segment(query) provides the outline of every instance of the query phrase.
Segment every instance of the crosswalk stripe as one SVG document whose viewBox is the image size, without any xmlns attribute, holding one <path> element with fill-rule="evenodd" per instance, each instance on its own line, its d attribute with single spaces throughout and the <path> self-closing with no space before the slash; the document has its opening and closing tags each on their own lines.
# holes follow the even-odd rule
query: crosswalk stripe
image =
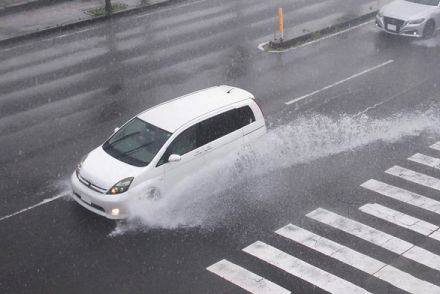
<svg viewBox="0 0 440 294">
<path fill-rule="evenodd" d="M 368 291 L 355 285 L 350 282 L 336 276 L 307 263 L 261 241 L 258 241 L 243 249 L 243 251 L 285 271 L 292 275 L 304 280 L 328 292 L 338 294 L 352 294 L 369 293 Z"/>
<path fill-rule="evenodd" d="M 413 171 L 409 169 L 398 166 L 395 166 L 385 171 L 387 173 L 414 183 L 440 191 L 440 180 L 436 178 L 417 172 Z"/>
<path fill-rule="evenodd" d="M 419 279 L 394 267 L 347 247 L 306 230 L 290 224 L 276 231 L 276 233 L 282 236 L 342 262 L 367 273 L 391 284 L 396 287 L 413 294 L 440 293 L 440 288 L 428 282 Z"/>
<path fill-rule="evenodd" d="M 291 293 L 291 292 L 280 286 L 264 278 L 251 272 L 246 269 L 224 259 L 208 267 L 207 270 L 213 273 L 246 290 L 251 293 L 258 294 L 287 294 Z"/>
<path fill-rule="evenodd" d="M 377 180 L 372 179 L 360 185 L 362 187 L 370 190 L 380 194 L 411 205 L 439 214 L 440 214 L 440 202 L 435 200 L 394 186 L 381 182 Z"/>
<path fill-rule="evenodd" d="M 416 262 L 436 270 L 440 270 L 440 256 L 437 255 L 427 250 L 388 234 L 356 221 L 344 217 L 337 214 L 321 208 L 319 208 L 306 215 L 308 217 L 362 239 L 376 245 L 395 253 L 403 256 Z"/>
<path fill-rule="evenodd" d="M 438 231 L 439 227 L 433 224 L 403 213 L 375 203 L 376 204 L 366 204 L 358 209 L 363 212 L 386 221 L 395 224 L 399 226 L 413 231 L 426 236 L 429 236 L 435 232 Z"/>
<path fill-rule="evenodd" d="M 436 169 L 440 169 L 440 158 L 436 158 L 418 153 L 408 158 L 408 160 L 422 164 Z"/>
<path fill-rule="evenodd" d="M 430 146 L 430 148 L 436 150 L 440 151 L 440 141 Z"/>
</svg>

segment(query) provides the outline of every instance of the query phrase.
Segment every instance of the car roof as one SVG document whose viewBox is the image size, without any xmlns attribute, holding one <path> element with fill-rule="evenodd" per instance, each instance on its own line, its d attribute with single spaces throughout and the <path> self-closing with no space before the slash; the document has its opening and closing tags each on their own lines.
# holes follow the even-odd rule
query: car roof
<svg viewBox="0 0 440 294">
<path fill-rule="evenodd" d="M 252 94 L 244 90 L 229 86 L 223 85 L 202 90 L 185 95 L 155 106 L 139 114 L 137 117 L 156 126 L 172 133 L 182 126 L 199 117 L 232 104 L 248 99 L 253 98 Z"/>
</svg>

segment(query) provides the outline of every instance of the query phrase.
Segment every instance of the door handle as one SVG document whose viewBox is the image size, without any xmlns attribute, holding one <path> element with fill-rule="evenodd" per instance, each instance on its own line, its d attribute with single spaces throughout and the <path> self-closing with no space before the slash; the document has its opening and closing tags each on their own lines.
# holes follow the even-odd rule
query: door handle
<svg viewBox="0 0 440 294">
<path fill-rule="evenodd" d="M 205 149 L 205 151 L 209 151 L 210 150 L 214 148 L 211 146 L 207 146 Z"/>
</svg>

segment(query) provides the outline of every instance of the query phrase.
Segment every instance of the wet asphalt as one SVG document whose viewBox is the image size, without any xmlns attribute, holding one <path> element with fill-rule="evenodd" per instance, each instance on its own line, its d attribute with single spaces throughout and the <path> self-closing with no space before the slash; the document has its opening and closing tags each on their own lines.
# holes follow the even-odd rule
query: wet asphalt
<svg viewBox="0 0 440 294">
<path fill-rule="evenodd" d="M 406 161 L 415 152 L 440 157 L 440 153 L 427 147 L 440 140 L 439 127 L 440 34 L 430 40 L 412 40 L 388 37 L 378 32 L 371 22 L 344 34 L 280 54 L 259 52 L 257 45 L 273 36 L 273 4 L 253 1 L 202 1 L 181 4 L 96 25 L 89 28 L 32 40 L 0 49 L 0 217 L 7 216 L 58 195 L 66 196 L 0 221 L 0 286 L 2 293 L 247 293 L 236 286 L 207 271 L 206 267 L 224 258 L 242 266 L 296 293 L 326 293 L 311 284 L 291 276 L 241 251 L 258 239 L 375 293 L 404 293 L 386 283 L 275 235 L 274 231 L 289 223 L 305 227 L 393 265 L 431 283 L 440 285 L 440 275 L 437 271 L 421 266 L 305 218 L 305 214 L 319 207 L 359 220 L 439 254 L 440 245 L 421 236 L 362 214 L 357 208 L 366 203 L 384 203 L 435 224 L 440 224 L 440 216 L 394 202 L 362 189 L 359 185 L 373 177 L 439 200 L 438 191 L 418 186 L 384 173 L 391 166 L 400 165 L 440 178 L 440 172 Z M 257 145 L 261 152 L 256 162 L 264 171 L 243 168 L 230 184 L 212 193 L 192 187 L 183 192 L 189 204 L 157 223 L 161 225 L 115 223 L 90 213 L 69 199 L 69 176 L 82 156 L 103 142 L 116 127 L 146 108 L 189 92 L 219 84 L 235 85 L 251 92 L 260 100 L 268 122 L 270 136 Z M 299 17 L 288 21 L 299 22 L 337 11 L 337 1 L 285 1 L 284 9 L 302 11 Z M 332 87 L 326 87 L 374 67 L 379 68 Z M 289 106 L 286 102 L 321 89 L 325 89 Z M 192 184 L 211 186 L 214 182 L 206 179 Z"/>
</svg>

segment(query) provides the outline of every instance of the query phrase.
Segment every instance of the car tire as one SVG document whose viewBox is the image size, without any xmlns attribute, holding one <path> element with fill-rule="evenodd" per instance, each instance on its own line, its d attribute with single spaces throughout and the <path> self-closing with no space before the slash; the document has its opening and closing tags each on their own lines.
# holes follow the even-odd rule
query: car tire
<svg viewBox="0 0 440 294">
<path fill-rule="evenodd" d="M 423 38 L 429 38 L 434 34 L 435 28 L 435 24 L 433 20 L 428 20 L 426 24 L 425 25 L 423 32 Z"/>
</svg>

